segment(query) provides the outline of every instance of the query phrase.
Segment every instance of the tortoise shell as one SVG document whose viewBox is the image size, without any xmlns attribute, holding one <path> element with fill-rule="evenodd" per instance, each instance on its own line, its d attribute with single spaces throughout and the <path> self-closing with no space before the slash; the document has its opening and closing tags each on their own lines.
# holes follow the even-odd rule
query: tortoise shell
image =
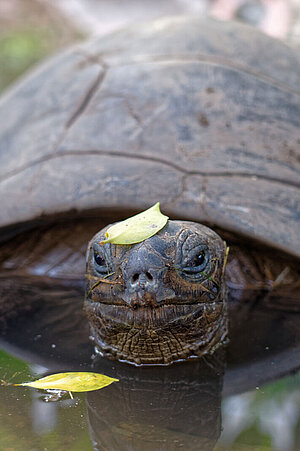
<svg viewBox="0 0 300 451">
<path fill-rule="evenodd" d="M 1 204 L 0 227 L 4 229 L 37 220 L 44 216 L 95 210 L 121 209 L 141 210 L 160 200 L 163 211 L 173 217 L 203 222 L 253 238 L 300 257 L 299 226 L 299 178 L 300 108 L 299 98 L 300 74 L 300 54 L 281 42 L 265 36 L 249 27 L 236 24 L 182 17 L 159 20 L 87 42 L 53 58 L 21 81 L 2 97 L 0 104 L 0 190 Z"/>
</svg>

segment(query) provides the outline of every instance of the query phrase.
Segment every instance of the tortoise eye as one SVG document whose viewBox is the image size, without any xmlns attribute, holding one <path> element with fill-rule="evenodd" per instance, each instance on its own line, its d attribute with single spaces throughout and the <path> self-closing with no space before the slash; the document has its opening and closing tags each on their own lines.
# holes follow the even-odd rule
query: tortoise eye
<svg viewBox="0 0 300 451">
<path fill-rule="evenodd" d="M 200 252 L 193 260 L 191 263 L 191 266 L 194 267 L 202 266 L 205 262 L 205 254 L 204 252 Z"/>
<path fill-rule="evenodd" d="M 204 270 L 204 269 L 207 265 L 208 261 L 208 257 L 207 253 L 203 250 L 199 252 L 198 252 L 195 257 L 193 257 L 190 261 L 186 263 L 185 267 L 183 269 L 184 272 L 188 274 L 196 274 Z"/>
<path fill-rule="evenodd" d="M 96 264 L 97 265 L 103 267 L 103 265 L 106 269 L 106 263 L 104 258 L 95 250 L 94 253 L 94 260 Z"/>
<path fill-rule="evenodd" d="M 100 275 L 100 276 L 104 276 L 108 274 L 114 270 L 112 270 L 113 264 L 112 266 L 111 256 L 109 252 L 109 249 L 104 249 L 99 246 L 96 242 L 91 250 L 91 261 L 94 271 Z"/>
</svg>

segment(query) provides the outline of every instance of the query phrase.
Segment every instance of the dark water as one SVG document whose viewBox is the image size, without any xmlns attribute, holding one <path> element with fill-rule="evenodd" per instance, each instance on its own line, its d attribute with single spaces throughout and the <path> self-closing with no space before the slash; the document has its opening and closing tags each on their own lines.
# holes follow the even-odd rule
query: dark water
<svg viewBox="0 0 300 451">
<path fill-rule="evenodd" d="M 300 365 L 300 315 L 296 313 L 285 313 L 256 307 L 237 313 L 231 312 L 231 340 L 226 352 L 221 351 L 217 354 L 204 360 L 175 365 L 168 368 L 137 368 L 99 358 L 91 359 L 93 350 L 88 340 L 88 326 L 81 312 L 81 292 L 76 298 L 72 290 L 72 296 L 61 305 L 53 303 L 14 320 L 2 335 L 0 358 L 0 378 L 8 382 L 20 382 L 33 379 L 57 371 L 96 371 L 119 379 L 119 381 L 101 390 L 79 395 L 75 393 L 73 401 L 68 395 L 58 401 L 45 402 L 44 392 L 24 387 L 0 386 L 0 449 L 15 450 L 191 450 L 227 449 L 240 450 L 289 450 L 300 449 L 300 375 L 297 371 Z"/>
</svg>

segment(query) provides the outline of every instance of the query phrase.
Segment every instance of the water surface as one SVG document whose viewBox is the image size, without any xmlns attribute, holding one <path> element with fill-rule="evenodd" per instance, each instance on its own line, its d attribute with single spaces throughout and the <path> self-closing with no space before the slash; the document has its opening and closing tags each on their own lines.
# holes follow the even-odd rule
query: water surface
<svg viewBox="0 0 300 451">
<path fill-rule="evenodd" d="M 1 379 L 10 382 L 21 382 L 59 371 L 96 371 L 119 379 L 119 381 L 101 390 L 84 394 L 74 394 L 73 401 L 68 395 L 59 401 L 45 402 L 44 392 L 24 387 L 0 386 L 0 448 L 20 450 L 90 450 L 174 450 L 178 449 L 195 450 L 223 449 L 244 450 L 287 450 L 300 449 L 300 376 L 297 372 L 300 360 L 300 315 L 296 313 L 287 313 L 259 307 L 245 309 L 244 313 L 231 318 L 231 340 L 225 355 L 223 351 L 202 360 L 176 365 L 166 368 L 138 368 L 96 357 L 92 359 L 93 349 L 88 339 L 88 326 L 81 312 L 82 294 L 79 288 L 77 298 L 72 287 L 72 295 L 69 300 L 65 297 L 63 303 L 57 302 L 15 320 L 2 336 L 0 360 Z"/>
</svg>

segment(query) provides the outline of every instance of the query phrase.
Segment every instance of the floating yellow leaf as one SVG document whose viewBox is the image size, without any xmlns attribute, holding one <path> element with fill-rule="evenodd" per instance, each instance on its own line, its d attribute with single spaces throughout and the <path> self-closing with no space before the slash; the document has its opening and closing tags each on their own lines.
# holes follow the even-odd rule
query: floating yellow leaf
<svg viewBox="0 0 300 451">
<path fill-rule="evenodd" d="M 47 376 L 35 381 L 18 384 L 13 385 L 20 386 L 27 386 L 36 388 L 41 389 L 54 389 L 77 392 L 83 392 L 97 390 L 109 385 L 114 382 L 117 382 L 118 380 L 101 374 L 89 372 L 69 372 L 65 373 L 59 373 Z"/>
<path fill-rule="evenodd" d="M 147 239 L 154 235 L 164 227 L 168 221 L 168 217 L 160 213 L 159 202 L 150 208 L 134 216 L 116 224 L 115 224 L 108 229 L 105 235 L 106 239 L 100 242 L 101 245 L 108 243 L 128 245 L 138 243 Z"/>
</svg>

